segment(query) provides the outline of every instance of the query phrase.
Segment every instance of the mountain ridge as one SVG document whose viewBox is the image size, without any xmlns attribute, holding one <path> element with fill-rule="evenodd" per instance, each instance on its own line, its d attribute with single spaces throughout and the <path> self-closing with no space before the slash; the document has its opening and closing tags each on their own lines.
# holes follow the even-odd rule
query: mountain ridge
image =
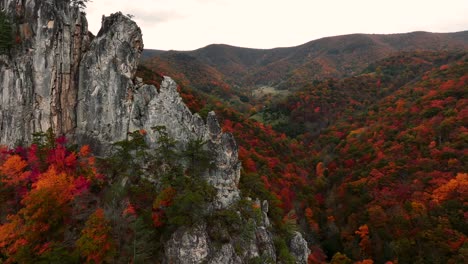
<svg viewBox="0 0 468 264">
<path fill-rule="evenodd" d="M 380 36 L 388 36 L 401 35 L 416 34 L 423 33 L 442 35 L 452 35 L 462 38 L 466 36 L 457 36 L 467 34 L 468 30 L 455 31 L 451 32 L 435 32 L 420 30 L 413 31 L 400 33 L 352 33 L 339 35 L 335 35 L 322 37 L 305 42 L 304 43 L 290 46 L 281 46 L 270 48 L 255 48 L 244 46 L 237 46 L 232 44 L 222 43 L 212 43 L 199 48 L 183 50 L 169 49 L 164 50 L 160 49 L 155 49 L 149 48 L 144 50 L 143 53 L 149 53 L 153 52 L 157 53 L 172 52 L 191 52 L 207 48 L 213 46 L 222 46 L 234 48 L 255 50 L 264 51 L 279 49 L 284 49 L 297 47 L 305 45 L 309 43 L 325 39 L 339 37 L 359 35 L 366 35 L 371 36 L 375 35 Z"/>
<path fill-rule="evenodd" d="M 170 75 L 174 72 L 190 76 L 190 71 L 171 68 L 161 64 L 175 64 L 184 65 L 175 55 L 182 54 L 189 56 L 199 64 L 212 67 L 217 70 L 218 74 L 224 75 L 222 79 L 232 86 L 250 86 L 269 85 L 284 89 L 309 82 L 315 79 L 332 78 L 339 78 L 356 74 L 363 70 L 368 64 L 401 51 L 428 50 L 436 51 L 445 50 L 460 50 L 468 48 L 468 31 L 463 31 L 451 33 L 433 33 L 421 31 L 391 34 L 353 34 L 323 38 L 305 43 L 297 46 L 268 49 L 254 49 L 238 47 L 222 44 L 213 44 L 191 51 L 166 51 L 144 61 L 144 65 L 157 70 L 159 66 L 163 72 Z"/>
</svg>

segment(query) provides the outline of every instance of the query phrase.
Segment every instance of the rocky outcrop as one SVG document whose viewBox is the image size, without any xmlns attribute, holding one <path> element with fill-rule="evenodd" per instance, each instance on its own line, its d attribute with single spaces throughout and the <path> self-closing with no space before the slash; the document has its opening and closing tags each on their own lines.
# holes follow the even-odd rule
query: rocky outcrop
<svg viewBox="0 0 468 264">
<path fill-rule="evenodd" d="M 78 72 L 82 55 L 89 45 L 89 38 L 86 19 L 78 7 L 74 7 L 65 1 L 33 1 L 5 0 L 0 3 L 0 9 L 5 10 L 15 23 L 14 29 L 16 42 L 15 47 L 11 52 L 11 56 L 4 55 L 0 59 L 0 144 L 12 145 L 19 142 L 31 142 L 33 132 L 45 131 L 50 127 L 59 134 L 71 133 L 75 127 L 78 79 Z"/>
<path fill-rule="evenodd" d="M 214 154 L 215 160 L 215 167 L 205 174 L 206 180 L 214 186 L 217 191 L 217 198 L 214 203 L 214 209 L 221 209 L 226 208 L 239 199 L 239 191 L 237 187 L 240 177 L 240 163 L 238 159 L 238 148 L 233 136 L 229 133 L 223 133 L 213 111 L 209 113 L 205 124 L 202 118 L 197 114 L 192 114 L 185 104 L 177 91 L 177 85 L 170 77 L 165 77 L 158 92 L 154 86 L 139 84 L 133 91 L 133 100 L 130 106 L 130 118 L 128 128 L 124 131 L 135 131 L 141 129 L 148 131 L 148 137 L 154 145 L 157 139 L 157 134 L 153 132 L 151 128 L 157 126 L 165 126 L 167 131 L 179 144 L 183 145 L 191 140 L 200 139 L 207 142 L 207 148 L 211 150 Z"/>
<path fill-rule="evenodd" d="M 94 38 L 88 33 L 86 19 L 77 7 L 70 5 L 70 1 L 56 0 L 3 0 L 0 5 L 14 21 L 17 43 L 9 55 L 1 55 L 0 63 L 0 144 L 12 146 L 19 142 L 30 143 L 34 132 L 44 132 L 50 128 L 57 134 L 65 135 L 78 144 L 89 144 L 101 154 L 105 154 L 114 142 L 126 139 L 130 131 L 145 130 L 150 144 L 157 145 L 157 134 L 151 129 L 156 126 L 164 126 L 171 137 L 175 139 L 182 149 L 190 140 L 200 139 L 206 142 L 205 147 L 214 153 L 214 166 L 202 175 L 216 190 L 216 197 L 208 211 L 233 210 L 238 213 L 234 207 L 242 196 L 238 188 L 241 167 L 238 157 L 238 147 L 231 133 L 223 133 L 214 113 L 209 113 L 206 122 L 197 114 L 192 114 L 185 104 L 177 91 L 177 85 L 170 77 L 165 77 L 159 89 L 134 79 L 143 46 L 141 30 L 131 19 L 119 13 L 103 18 L 101 31 Z M 270 262 L 277 259 L 268 215 L 268 203 L 255 201 L 255 208 L 261 208 L 258 218 L 241 218 L 245 225 L 230 233 L 213 225 L 202 223 L 193 228 L 181 228 L 174 233 L 165 245 L 165 262 L 170 263 L 244 263 L 255 258 Z M 305 241 L 298 238 L 291 243 L 297 259 L 303 259 Z M 221 242 L 213 238 L 213 233 L 221 233 Z"/>
<path fill-rule="evenodd" d="M 303 264 L 307 264 L 308 262 L 308 257 L 310 253 L 310 249 L 308 247 L 307 241 L 303 238 L 302 234 L 298 232 L 295 232 L 290 242 L 290 246 L 291 254 L 295 257 L 296 261 L 296 263 Z"/>
<path fill-rule="evenodd" d="M 133 21 L 120 13 L 116 13 L 108 17 L 104 17 L 102 21 L 102 27 L 98 34 L 91 44 L 89 50 L 82 59 L 79 74 L 79 81 L 76 132 L 76 139 L 80 142 L 90 143 L 97 149 L 105 152 L 105 146 L 109 143 L 125 139 L 130 128 L 130 116 L 134 102 L 133 95 L 135 88 L 133 82 L 143 45 L 141 30 Z"/>
<path fill-rule="evenodd" d="M 208 241 L 208 237 L 205 226 L 199 226 L 191 230 L 183 229 L 178 230 L 173 234 L 171 239 L 166 243 L 166 255 L 167 263 L 183 263 L 190 264 L 201 263 L 206 260 L 208 256 L 210 251 Z"/>
<path fill-rule="evenodd" d="M 276 259 L 276 255 L 273 236 L 269 230 L 270 226 L 265 226 L 264 216 L 262 216 L 255 220 L 251 218 L 247 219 L 239 215 L 242 219 L 243 225 L 231 228 L 238 229 L 232 232 L 221 230 L 215 225 L 201 224 L 193 228 L 181 228 L 171 236 L 165 247 L 165 263 L 184 264 L 206 263 L 215 264 L 221 264 L 230 263 L 234 264 L 241 263 L 249 263 L 249 261 L 256 260 L 262 263 L 274 263 Z M 223 231 L 222 239 L 213 239 L 213 233 L 219 233 Z M 267 213 L 268 208 L 262 208 L 262 213 Z M 258 201 L 254 202 L 255 207 L 259 205 Z"/>
</svg>

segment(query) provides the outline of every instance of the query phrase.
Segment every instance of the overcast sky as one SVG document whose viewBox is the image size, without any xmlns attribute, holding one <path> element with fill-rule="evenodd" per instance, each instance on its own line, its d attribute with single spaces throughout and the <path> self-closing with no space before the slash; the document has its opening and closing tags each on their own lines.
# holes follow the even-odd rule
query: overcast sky
<svg viewBox="0 0 468 264">
<path fill-rule="evenodd" d="M 129 0 L 93 0 L 88 5 L 87 11 L 90 30 L 95 34 L 99 31 L 102 14 L 108 15 L 119 10 L 126 14 L 131 14 L 142 29 L 145 47 L 149 49 L 176 50 L 191 50 L 203 47 L 209 44 L 220 43 L 253 48 L 266 48 L 294 46 L 322 37 L 355 33 L 401 33 L 421 30 L 435 32 L 450 32 L 468 30 L 468 0 Z"/>
</svg>

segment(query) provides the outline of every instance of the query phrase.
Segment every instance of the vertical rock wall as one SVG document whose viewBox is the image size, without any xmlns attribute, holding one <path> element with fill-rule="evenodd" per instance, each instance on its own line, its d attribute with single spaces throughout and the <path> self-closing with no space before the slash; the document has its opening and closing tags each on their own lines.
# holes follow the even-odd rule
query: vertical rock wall
<svg viewBox="0 0 468 264">
<path fill-rule="evenodd" d="M 133 81 L 143 47 L 141 29 L 132 21 L 121 13 L 117 13 L 103 18 L 101 30 L 91 44 L 89 50 L 82 59 L 79 74 L 76 139 L 80 142 L 90 143 L 99 149 L 105 148 L 105 144 L 125 139 L 130 125 L 130 114 L 132 110 L 134 87 Z"/>
<path fill-rule="evenodd" d="M 89 44 L 89 38 L 86 19 L 77 7 L 72 7 L 66 1 L 52 0 L 44 1 L 22 0 L 5 0 L 0 3 L 0 8 L 6 11 L 14 22 L 15 46 L 10 56 L 3 55 L 0 59 L 0 144 L 13 145 L 19 142 L 30 142 L 33 132 L 45 131 L 51 127 L 58 134 L 70 133 L 74 130 L 76 122 L 76 115 L 75 111 L 77 99 L 78 77 L 78 71 L 82 55 Z"/>
</svg>

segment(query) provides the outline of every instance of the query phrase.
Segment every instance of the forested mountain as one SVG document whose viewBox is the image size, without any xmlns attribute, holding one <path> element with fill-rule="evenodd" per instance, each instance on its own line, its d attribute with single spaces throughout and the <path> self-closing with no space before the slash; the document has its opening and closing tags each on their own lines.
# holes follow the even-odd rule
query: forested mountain
<svg viewBox="0 0 468 264">
<path fill-rule="evenodd" d="M 324 38 L 293 47 L 264 50 L 243 48 L 226 45 L 211 45 L 192 51 L 166 51 L 144 61 L 145 66 L 159 69 L 162 73 L 172 76 L 177 76 L 176 81 L 181 82 L 192 82 L 193 86 L 199 89 L 213 89 L 205 84 L 219 82 L 220 86 L 225 85 L 218 79 L 221 75 L 223 81 L 233 87 L 248 88 L 263 85 L 267 85 L 285 89 L 293 89 L 314 80 L 320 80 L 331 77 L 335 78 L 348 77 L 359 73 L 371 63 L 402 51 L 430 50 L 434 51 L 455 50 L 465 50 L 468 46 L 468 31 L 453 33 L 439 33 L 419 32 L 385 35 L 355 34 Z M 151 50 L 143 52 L 150 53 Z"/>
<path fill-rule="evenodd" d="M 213 109 L 223 118 L 223 130 L 233 132 L 240 145 L 239 155 L 243 163 L 241 191 L 270 200 L 270 204 L 279 206 L 284 222 L 306 231 L 306 238 L 312 245 L 309 263 L 351 263 L 355 261 L 382 263 L 461 263 L 466 257 L 466 196 L 466 123 L 468 81 L 467 50 L 438 52 L 430 51 L 401 52 L 371 63 L 358 74 L 348 77 L 312 81 L 286 96 L 263 103 L 265 107 L 254 116 L 256 120 L 223 104 L 222 100 L 206 96 L 194 86 L 180 87 L 184 98 L 194 111 L 204 112 Z"/>
<path fill-rule="evenodd" d="M 370 35 L 358 34 L 320 39 L 297 47 L 260 50 L 214 45 L 190 52 L 156 51 L 146 52 L 149 60 L 139 64 L 143 46 L 141 29 L 128 17 L 119 12 L 103 18 L 102 27 L 97 36 L 90 35 L 82 8 L 87 1 L 63 0 L 39 1 L 0 1 L 2 27 L 0 56 L 0 263 L 334 263 L 466 263 L 468 256 L 468 147 L 468 74 L 467 31 L 447 34 L 420 32 L 389 35 Z"/>
</svg>

